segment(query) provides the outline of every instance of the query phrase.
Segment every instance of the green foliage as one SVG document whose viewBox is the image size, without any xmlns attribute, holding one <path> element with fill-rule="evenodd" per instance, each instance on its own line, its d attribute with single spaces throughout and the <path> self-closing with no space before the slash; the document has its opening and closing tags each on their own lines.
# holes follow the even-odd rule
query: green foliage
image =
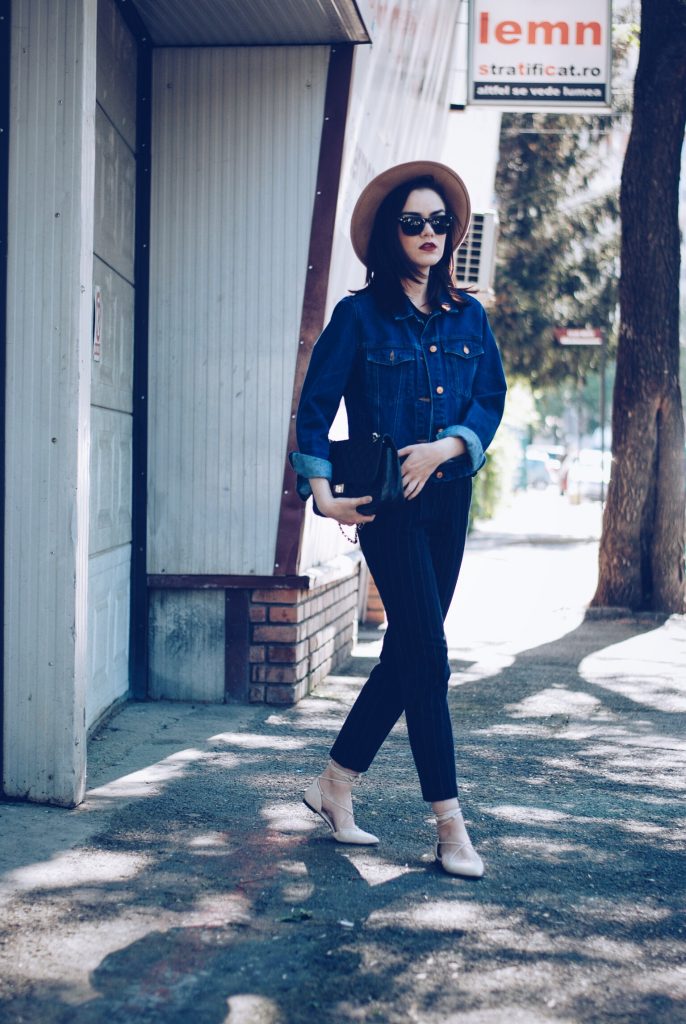
<svg viewBox="0 0 686 1024">
<path fill-rule="evenodd" d="M 523 388 L 516 386 L 508 396 L 508 406 L 502 426 L 487 453 L 487 462 L 475 477 L 470 517 L 470 525 L 476 519 L 491 519 L 511 495 L 521 455 L 522 448 L 519 437 L 523 425 L 535 417 L 533 402 L 529 402 Z"/>
<path fill-rule="evenodd" d="M 476 519 L 487 520 L 493 518 L 512 493 L 514 481 L 521 453 L 521 447 L 513 434 L 506 429 L 500 431 L 488 452 L 486 464 L 475 477 L 470 515 L 470 526 Z"/>
<path fill-rule="evenodd" d="M 504 112 L 501 125 L 500 152 L 495 184 L 500 222 L 495 281 L 496 302 L 491 316 L 509 376 L 523 376 L 536 388 L 573 379 L 584 381 L 600 364 L 599 348 L 560 345 L 554 341 L 554 327 L 589 326 L 604 329 L 611 353 L 616 345 L 614 326 L 618 299 L 619 253 L 619 158 L 613 151 L 612 129 L 625 121 L 631 102 L 629 63 L 634 59 L 637 46 L 637 6 L 631 2 L 616 16 L 613 39 L 614 83 L 612 116 Z"/>
<path fill-rule="evenodd" d="M 502 474 L 499 470 L 497 454 L 490 451 L 486 464 L 476 476 L 474 480 L 470 513 L 470 528 L 474 520 L 485 520 L 493 518 L 501 502 L 502 496 Z"/>
<path fill-rule="evenodd" d="M 600 400 L 601 385 L 600 374 L 593 373 L 577 380 L 569 379 L 541 390 L 535 394 L 535 404 L 538 416 L 538 427 L 542 432 L 550 421 L 560 421 L 568 409 L 573 406 L 580 412 L 583 432 L 591 433 L 600 426 Z M 611 419 L 612 396 L 616 367 L 614 360 L 608 360 L 606 371 L 606 428 L 609 424 Z"/>
<path fill-rule="evenodd" d="M 496 300 L 492 318 L 508 374 L 525 376 L 534 387 L 585 376 L 599 364 L 599 350 L 588 347 L 556 345 L 552 329 L 565 326 L 598 326 L 611 338 L 617 300 L 617 281 L 619 270 L 618 196 L 616 185 L 601 194 L 592 194 L 589 185 L 604 135 L 599 119 L 578 116 L 510 113 L 503 115 L 499 166 L 496 179 L 500 225 L 495 287 Z"/>
</svg>

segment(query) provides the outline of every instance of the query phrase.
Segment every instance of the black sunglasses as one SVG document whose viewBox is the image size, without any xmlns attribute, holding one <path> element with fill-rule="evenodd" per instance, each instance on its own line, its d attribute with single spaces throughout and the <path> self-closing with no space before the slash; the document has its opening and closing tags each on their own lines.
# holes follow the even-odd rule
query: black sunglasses
<svg viewBox="0 0 686 1024">
<path fill-rule="evenodd" d="M 415 236 L 419 235 L 423 232 L 425 224 L 429 223 L 436 235 L 445 235 L 449 230 L 453 222 L 452 214 L 442 213 L 425 218 L 415 214 L 404 214 L 398 217 L 398 222 L 403 233 L 407 236 Z"/>
</svg>

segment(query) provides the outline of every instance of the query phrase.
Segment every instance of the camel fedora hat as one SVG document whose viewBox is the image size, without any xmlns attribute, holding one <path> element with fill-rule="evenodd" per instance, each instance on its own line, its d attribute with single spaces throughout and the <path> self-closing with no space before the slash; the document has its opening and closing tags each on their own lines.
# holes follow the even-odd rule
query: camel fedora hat
<svg viewBox="0 0 686 1024">
<path fill-rule="evenodd" d="M 416 178 L 431 177 L 442 190 L 448 205 L 458 222 L 453 231 L 453 249 L 456 250 L 464 239 L 468 230 L 471 211 L 470 198 L 464 183 L 457 173 L 447 166 L 433 161 L 411 161 L 394 166 L 379 174 L 364 188 L 353 210 L 351 221 L 351 240 L 355 253 L 362 263 L 366 265 L 368 246 L 376 214 L 384 199 L 397 187 Z"/>
</svg>

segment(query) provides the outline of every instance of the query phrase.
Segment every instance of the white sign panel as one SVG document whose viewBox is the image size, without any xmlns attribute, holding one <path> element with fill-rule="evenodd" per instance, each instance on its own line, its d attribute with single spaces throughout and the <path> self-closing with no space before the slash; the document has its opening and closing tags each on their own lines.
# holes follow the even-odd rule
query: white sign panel
<svg viewBox="0 0 686 1024">
<path fill-rule="evenodd" d="M 470 0 L 470 32 L 469 103 L 494 105 L 503 108 L 551 111 L 556 110 L 573 111 L 610 108 L 611 58 L 611 0 Z"/>
<path fill-rule="evenodd" d="M 566 345 L 583 345 L 600 346 L 603 342 L 603 334 L 601 329 L 595 328 L 554 328 L 554 335 L 559 344 Z"/>
</svg>

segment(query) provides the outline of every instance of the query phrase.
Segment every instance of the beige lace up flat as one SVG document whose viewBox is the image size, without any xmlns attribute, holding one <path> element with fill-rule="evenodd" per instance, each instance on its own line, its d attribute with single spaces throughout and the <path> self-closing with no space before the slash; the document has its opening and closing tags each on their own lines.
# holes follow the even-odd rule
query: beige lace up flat
<svg viewBox="0 0 686 1024">
<path fill-rule="evenodd" d="M 347 807 L 327 794 L 326 803 L 335 805 L 348 814 L 351 820 L 347 827 L 337 829 L 332 817 L 324 810 L 322 800 L 323 796 L 319 776 L 307 789 L 303 797 L 303 802 L 326 823 L 332 833 L 333 839 L 340 843 L 358 845 L 375 845 L 379 843 L 378 837 L 357 827 L 354 822 L 352 811 Z M 346 771 L 330 762 L 328 769 L 330 781 L 349 783 L 351 787 L 361 777 L 354 773 Z"/>
<path fill-rule="evenodd" d="M 445 871 L 450 874 L 474 878 L 481 878 L 484 873 L 484 863 L 473 847 L 468 837 L 464 842 L 438 840 L 435 846 L 435 858 Z M 437 826 L 456 818 L 462 818 L 462 811 L 459 807 L 435 815 Z"/>
</svg>

